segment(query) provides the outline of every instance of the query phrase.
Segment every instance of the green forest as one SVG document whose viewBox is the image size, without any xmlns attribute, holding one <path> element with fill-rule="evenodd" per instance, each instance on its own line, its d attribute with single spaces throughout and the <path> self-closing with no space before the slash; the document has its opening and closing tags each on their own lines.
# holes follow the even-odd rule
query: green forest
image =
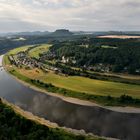
<svg viewBox="0 0 140 140">
<path fill-rule="evenodd" d="M 57 59 L 61 60 L 63 56 L 72 60 L 75 60 L 75 64 L 70 61 L 69 61 L 68 65 L 79 67 L 87 67 L 85 68 L 92 67 L 98 67 L 100 63 L 102 66 L 110 68 L 109 69 L 109 71 L 118 72 L 126 72 L 132 74 L 140 74 L 140 40 L 138 39 L 115 39 L 91 38 L 85 37 L 75 41 L 70 41 L 60 42 L 53 45 L 50 50 L 54 55 L 55 53 L 55 59 Z"/>
</svg>

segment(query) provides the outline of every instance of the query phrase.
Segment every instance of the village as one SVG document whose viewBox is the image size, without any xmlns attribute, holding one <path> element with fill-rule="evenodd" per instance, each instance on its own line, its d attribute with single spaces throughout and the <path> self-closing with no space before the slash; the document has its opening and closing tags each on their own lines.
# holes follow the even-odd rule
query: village
<svg viewBox="0 0 140 140">
<path fill-rule="evenodd" d="M 11 63 L 20 68 L 25 67 L 23 68 L 30 69 L 39 68 L 45 72 L 52 71 L 58 74 L 65 74 L 68 72 L 63 73 L 64 69 L 68 66 L 70 70 L 72 65 L 73 68 L 76 63 L 76 61 L 74 57 L 61 56 L 63 57 L 61 59 L 56 59 L 56 54 L 53 52 L 49 51 L 41 53 L 38 59 L 33 57 L 31 57 L 28 55 L 29 51 L 33 48 L 38 47 L 38 44 L 37 46 L 31 47 L 30 47 L 25 51 L 21 51 L 16 54 L 12 55 L 14 54 L 9 55 L 9 57 L 8 57 Z M 83 67 L 79 67 L 80 69 L 85 70 L 88 72 L 90 71 L 91 72 L 108 73 L 112 72 L 113 66 L 108 64 L 107 65 L 100 63 L 99 64 L 89 65 L 91 66 L 84 65 Z M 126 67 L 124 67 L 123 70 L 123 72 L 127 72 L 128 68 Z M 140 69 L 136 69 L 136 73 L 140 73 Z M 53 62 L 51 61 L 55 60 L 55 62 L 54 64 L 50 63 L 45 63 L 48 62 Z M 59 62 L 59 67 L 55 64 L 58 64 Z"/>
<path fill-rule="evenodd" d="M 41 54 L 41 57 L 38 59 L 30 57 L 29 58 L 28 51 L 22 51 L 18 53 L 13 55 L 12 54 L 8 57 L 11 63 L 12 64 L 13 64 L 19 68 L 23 68 L 23 67 L 27 69 L 31 69 L 38 68 L 44 71 L 45 72 L 47 72 L 51 70 L 52 71 L 56 73 L 62 74 L 62 68 L 59 68 L 54 65 L 49 65 L 45 63 L 44 64 L 45 60 L 52 60 L 55 56 L 55 54 L 49 53 L 45 54 L 47 53 Z M 102 64 L 97 64 L 99 65 L 91 66 L 84 66 L 83 70 L 84 69 L 88 71 L 104 72 L 109 73 L 111 68 L 111 66 L 105 66 Z M 70 64 L 75 64 L 76 62 L 77 61 L 73 59 L 75 58 L 68 58 L 64 56 L 63 55 L 62 60 L 58 60 L 58 62 L 63 64 L 66 65 L 72 63 Z"/>
<path fill-rule="evenodd" d="M 40 60 L 30 57 L 28 55 L 27 51 L 24 52 L 23 50 L 22 52 L 20 52 L 14 55 L 11 55 L 8 57 L 10 62 L 19 68 L 23 68 L 24 67 L 26 69 L 31 69 L 38 68 L 44 71 L 44 72 L 48 72 L 50 70 L 56 72 L 61 72 L 61 70 L 55 67 L 45 64 L 44 64 L 42 59 Z"/>
</svg>

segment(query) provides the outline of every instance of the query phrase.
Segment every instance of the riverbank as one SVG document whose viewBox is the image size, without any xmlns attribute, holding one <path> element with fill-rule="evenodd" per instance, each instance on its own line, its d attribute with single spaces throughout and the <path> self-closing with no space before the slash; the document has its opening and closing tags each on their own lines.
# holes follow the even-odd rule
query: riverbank
<svg viewBox="0 0 140 140">
<path fill-rule="evenodd" d="M 114 111 L 128 113 L 140 113 L 140 108 L 127 106 L 123 107 L 125 106 L 105 106 L 101 105 L 96 102 L 83 100 L 77 98 L 69 97 L 67 95 L 67 97 L 61 94 L 57 93 L 50 92 L 45 89 L 41 87 L 37 86 L 30 82 L 28 82 L 25 80 L 21 79 L 18 77 L 12 74 L 12 75 L 10 73 L 10 76 L 13 76 L 13 78 L 14 78 L 21 83 L 30 88 L 40 92 L 44 94 L 44 93 L 48 95 L 56 97 L 62 99 L 64 101 L 75 104 L 86 106 L 95 106 L 107 109 Z M 4 66 L 6 71 L 9 73 L 9 70 L 8 72 L 3 62 L 3 66 Z"/>
<path fill-rule="evenodd" d="M 37 125 L 41 126 L 41 124 L 43 128 L 47 130 L 52 132 L 51 134 L 52 138 L 55 133 L 56 133 L 61 135 L 61 139 L 65 138 L 66 137 L 71 140 L 71 137 L 74 140 L 76 140 L 80 138 L 82 138 L 84 140 L 105 140 L 105 138 L 100 138 L 91 134 L 89 135 L 90 134 L 85 134 L 84 131 L 80 131 L 72 129 L 66 128 L 60 128 L 57 124 L 53 123 L 50 122 L 42 118 L 40 118 L 36 116 L 29 112 L 25 111 L 18 107 L 13 104 L 12 104 L 1 98 L 0 101 L 0 105 L 3 104 L 8 111 L 9 109 L 9 112 L 11 112 L 11 115 L 14 115 L 12 112 L 13 111 L 15 112 L 15 117 L 18 117 L 19 118 L 18 121 L 26 120 L 27 120 L 29 124 L 29 120 L 30 121 L 36 125 Z M 20 120 L 20 116 L 22 116 L 21 120 Z M 19 136 L 23 136 L 22 134 Z M 28 134 L 27 132 L 26 137 Z M 44 126 L 45 126 L 47 127 L 45 128 Z M 1 137 L 2 135 L 2 134 L 0 135 Z M 43 134 L 42 137 L 44 137 Z M 6 115 L 6 110 L 5 113 Z M 9 119 L 8 117 L 7 119 Z M 25 124 L 25 121 L 24 122 Z M 49 130 L 48 129 L 49 127 Z M 31 134 L 31 131 L 30 132 Z"/>
<path fill-rule="evenodd" d="M 21 83 L 30 88 L 42 93 L 43 95 L 44 93 L 50 96 L 53 96 L 59 98 L 64 101 L 75 104 L 85 106 L 91 106 L 95 107 L 94 106 L 106 109 L 117 112 L 130 113 L 140 113 L 140 108 L 136 107 L 126 106 L 125 107 L 121 106 L 104 106 L 93 102 L 82 100 L 75 98 L 70 97 L 66 97 L 62 95 L 46 91 L 45 89 L 39 88 L 38 87 L 33 85 L 21 80 L 14 76 L 12 77 L 14 78 Z"/>
<path fill-rule="evenodd" d="M 3 69 L 3 73 L 2 71 L 0 76 L 4 78 L 1 82 L 1 88 L 5 95 L 0 96 L 3 97 L 9 101 L 33 113 L 40 117 L 47 118 L 47 119 L 52 121 L 53 122 L 57 122 L 60 126 L 64 126 L 69 128 L 73 128 L 79 130 L 83 129 L 87 132 L 91 132 L 94 134 L 101 136 L 113 137 L 118 138 L 125 138 L 125 136 L 129 136 L 126 138 L 128 138 L 132 137 L 137 135 L 133 132 L 138 130 L 137 125 L 139 121 L 139 114 L 113 112 L 106 109 L 101 109 L 103 108 L 93 106 L 93 107 L 77 105 L 63 101 L 61 99 L 54 97 L 49 96 L 44 94 L 45 93 L 40 93 L 35 90 L 28 88 L 30 86 L 25 86 L 21 84 L 6 72 Z M 8 90 L 8 94 L 6 98 L 5 96 L 7 92 L 6 88 L 10 89 L 12 86 L 11 90 Z M 110 135 L 114 130 L 118 130 L 116 131 L 115 131 L 114 135 Z M 131 131 L 131 128 L 134 128 L 133 131 Z M 117 124 L 119 120 L 119 125 L 115 125 Z M 135 123 L 135 120 L 137 120 L 137 123 Z M 124 129 L 128 131 L 123 131 Z M 7 80 L 4 79 L 6 78 Z M 137 118 L 135 119 L 132 118 Z M 132 125 L 129 124 L 134 124 Z M 125 124 L 125 129 L 124 127 Z M 114 128 L 113 130 L 112 127 Z"/>
<path fill-rule="evenodd" d="M 77 132 L 78 133 L 85 134 L 85 133 L 82 128 L 86 128 L 84 130 L 88 133 L 92 132 L 94 134 L 94 131 L 89 131 L 88 132 L 86 124 L 81 127 L 72 127 L 69 125 L 67 125 L 67 122 L 73 118 L 69 117 L 69 112 L 67 112 L 67 109 L 71 108 L 73 111 L 73 112 L 70 113 L 73 114 L 74 110 L 74 108 L 77 108 L 77 111 L 79 107 L 81 108 L 79 105 L 74 105 L 63 101 L 57 98 L 46 95 L 43 93 L 38 92 L 32 89 L 28 88 L 30 86 L 26 86 L 20 83 L 12 77 L 12 75 L 7 73 L 3 68 L 3 71 L 0 72 L 0 86 L 3 92 L 0 95 L 9 102 L 27 111 L 31 112 L 39 117 L 44 118 L 52 122 L 56 122 L 58 124 L 63 128 L 63 127 L 75 133 Z M 59 121 L 55 121 L 55 116 L 58 116 L 54 113 L 58 111 L 61 115 L 61 108 L 62 108 L 65 110 L 66 108 L 66 112 L 64 111 L 64 113 L 66 113 L 67 114 L 68 118 L 66 119 L 63 118 L 63 112 L 62 114 L 62 120 L 60 117 L 60 121 L 64 121 L 64 124 L 59 123 Z M 63 106 L 65 106 L 64 108 L 62 107 L 57 107 L 56 111 L 55 108 L 55 104 L 58 103 L 61 105 L 62 104 L 66 104 Z M 82 108 L 85 108 L 84 105 Z M 68 128 L 72 128 L 73 129 L 68 129 Z M 97 136 L 98 134 L 95 133 Z M 81 114 L 80 111 L 79 114 Z M 75 129 L 77 130 L 72 130 Z M 76 131 L 79 130 L 78 132 Z M 56 105 L 58 106 L 60 105 Z M 86 108 L 88 108 L 87 106 Z M 52 119 L 53 117 L 54 119 Z M 76 122 L 78 122 L 77 120 Z M 53 125 L 52 127 L 54 127 Z M 8 89 L 10 90 L 7 90 Z M 68 108 L 67 107 L 68 105 Z M 30 116 L 30 113 L 29 114 Z M 76 119 L 76 116 L 75 117 Z M 50 124 L 49 125 L 50 127 Z"/>
</svg>

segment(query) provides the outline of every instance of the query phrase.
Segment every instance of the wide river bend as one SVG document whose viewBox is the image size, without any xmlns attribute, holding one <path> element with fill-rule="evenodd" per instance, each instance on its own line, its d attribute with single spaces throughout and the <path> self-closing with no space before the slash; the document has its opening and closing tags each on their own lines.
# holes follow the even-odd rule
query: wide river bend
<svg viewBox="0 0 140 140">
<path fill-rule="evenodd" d="M 39 116 L 56 123 L 60 126 L 63 126 L 79 130 L 85 130 L 86 132 L 90 132 L 97 135 L 102 136 L 110 137 L 129 140 L 140 140 L 140 113 L 126 113 L 114 111 L 100 107 L 96 106 L 88 106 L 80 105 L 68 102 L 61 99 L 57 97 L 51 96 L 34 90 L 27 86 L 26 86 L 19 82 L 14 78 L 6 72 L 2 66 L 2 57 L 4 56 L 0 56 L 0 97 L 1 97 L 7 100 L 7 101 L 16 105 L 27 111 L 31 112 L 36 115 Z"/>
</svg>

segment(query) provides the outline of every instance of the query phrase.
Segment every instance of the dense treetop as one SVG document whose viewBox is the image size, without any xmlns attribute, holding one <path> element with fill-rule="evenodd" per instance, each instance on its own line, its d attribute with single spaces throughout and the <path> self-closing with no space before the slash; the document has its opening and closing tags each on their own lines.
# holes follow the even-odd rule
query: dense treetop
<svg viewBox="0 0 140 140">
<path fill-rule="evenodd" d="M 93 38 L 82 38 L 77 41 L 73 41 L 68 42 L 68 41 L 55 44 L 51 49 L 52 52 L 56 54 L 56 59 L 60 59 L 61 60 L 63 56 L 76 60 L 75 66 L 80 67 L 87 66 L 85 67 L 92 66 L 93 66 L 100 63 L 106 65 L 110 66 L 111 70 L 117 72 L 121 72 L 125 71 L 133 74 L 140 69 L 140 39 L 113 39 Z"/>
</svg>

